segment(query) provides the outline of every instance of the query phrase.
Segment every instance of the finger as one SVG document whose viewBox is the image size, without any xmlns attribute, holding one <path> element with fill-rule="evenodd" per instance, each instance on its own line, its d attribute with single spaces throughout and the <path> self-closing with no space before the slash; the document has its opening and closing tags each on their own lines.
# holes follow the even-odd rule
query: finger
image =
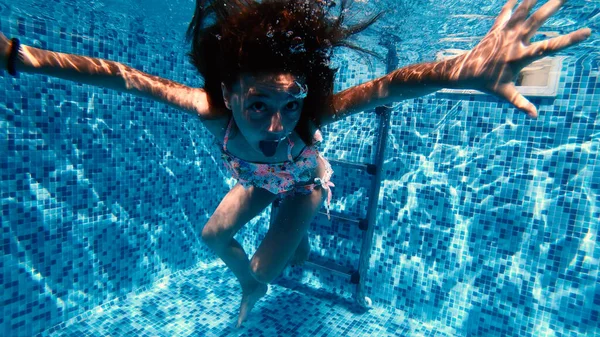
<svg viewBox="0 0 600 337">
<path fill-rule="evenodd" d="M 559 10 L 561 6 L 565 3 L 565 0 L 550 0 L 539 9 L 530 17 L 529 17 L 525 23 L 527 33 L 524 38 L 525 43 L 528 44 L 531 38 L 537 31 L 542 24 L 551 16 Z"/>
<path fill-rule="evenodd" d="M 583 28 L 574 32 L 547 40 L 542 41 L 531 44 L 526 50 L 526 57 L 536 59 L 551 55 L 573 45 L 581 42 L 590 36 L 591 32 L 590 28 Z"/>
<path fill-rule="evenodd" d="M 496 93 L 507 100 L 520 110 L 525 112 L 529 116 L 532 118 L 537 118 L 538 115 L 536 107 L 521 94 L 517 90 L 513 83 L 502 86 L 496 92 Z"/>
<path fill-rule="evenodd" d="M 537 2 L 537 0 L 524 0 L 517 8 L 507 24 L 507 27 L 513 27 L 525 21 L 531 9 Z"/>
<path fill-rule="evenodd" d="M 513 9 L 517 2 L 517 0 L 509 0 L 503 7 L 499 15 L 493 25 L 491 29 L 492 30 L 496 29 L 496 28 L 504 26 L 508 21 L 510 18 L 512 13 L 512 9 Z"/>
</svg>

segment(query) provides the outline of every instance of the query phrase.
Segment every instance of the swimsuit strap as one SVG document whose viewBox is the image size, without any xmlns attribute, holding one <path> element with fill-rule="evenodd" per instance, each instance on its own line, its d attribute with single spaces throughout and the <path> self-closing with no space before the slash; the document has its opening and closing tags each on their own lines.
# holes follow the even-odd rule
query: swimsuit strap
<svg viewBox="0 0 600 337">
<path fill-rule="evenodd" d="M 223 144 L 223 148 L 226 152 L 226 145 L 228 141 L 230 129 L 231 129 L 233 118 L 231 117 L 229 121 L 229 122 L 225 135 Z"/>
<path fill-rule="evenodd" d="M 226 145 L 228 141 L 229 137 L 229 135 L 233 120 L 233 118 L 230 118 L 230 119 L 224 138 L 223 144 L 223 148 L 226 152 Z M 291 141 L 290 137 L 287 137 L 289 146 L 288 149 L 288 159 L 293 162 L 293 158 L 291 153 L 293 145 L 295 144 Z"/>
<path fill-rule="evenodd" d="M 294 144 L 291 140 L 289 136 L 287 137 L 289 145 L 288 150 L 288 157 L 289 161 L 293 162 L 293 158 L 291 154 L 292 148 L 294 145 Z"/>
</svg>

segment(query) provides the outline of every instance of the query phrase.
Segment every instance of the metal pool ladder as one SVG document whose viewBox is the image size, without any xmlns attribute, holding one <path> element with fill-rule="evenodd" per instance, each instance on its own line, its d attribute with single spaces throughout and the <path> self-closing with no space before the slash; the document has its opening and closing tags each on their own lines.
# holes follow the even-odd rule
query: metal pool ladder
<svg viewBox="0 0 600 337">
<path fill-rule="evenodd" d="M 351 283 L 356 285 L 355 291 L 353 295 L 355 302 L 364 309 L 371 307 L 372 302 L 370 298 L 365 295 L 365 276 L 369 267 L 369 263 L 376 220 L 376 214 L 380 191 L 382 170 L 390 122 L 391 108 L 386 106 L 381 106 L 373 109 L 379 119 L 376 141 L 376 148 L 375 163 L 369 164 L 339 160 L 329 160 L 332 166 L 350 168 L 364 171 L 372 176 L 366 215 L 366 218 L 349 217 L 339 212 L 330 211 L 330 218 L 344 221 L 358 227 L 362 232 L 362 238 L 359 261 L 356 269 L 349 270 L 344 267 L 334 263 L 309 260 L 305 262 L 305 266 L 326 270 L 331 273 L 348 279 Z M 397 68 L 396 50 L 393 42 L 384 42 L 384 46 L 388 48 L 387 63 L 387 74 Z M 270 223 L 274 221 L 275 210 L 278 206 L 278 202 L 273 202 Z M 319 214 L 326 215 L 324 211 Z"/>
</svg>

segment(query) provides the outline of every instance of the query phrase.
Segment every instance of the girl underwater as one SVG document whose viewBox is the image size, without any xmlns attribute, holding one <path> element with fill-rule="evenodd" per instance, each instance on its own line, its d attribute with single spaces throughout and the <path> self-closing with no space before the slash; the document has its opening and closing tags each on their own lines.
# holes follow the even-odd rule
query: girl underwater
<svg viewBox="0 0 600 337">
<path fill-rule="evenodd" d="M 530 43 L 540 26 L 563 5 L 564 0 L 550 0 L 529 16 L 537 0 L 524 0 L 515 8 L 518 0 L 508 0 L 490 30 L 474 48 L 465 54 L 444 61 L 409 65 L 381 77 L 334 94 L 333 87 L 336 70 L 328 67 L 333 51 L 336 47 L 347 47 L 370 53 L 350 43 L 347 38 L 366 29 L 380 17 L 381 13 L 361 23 L 347 27 L 343 24 L 349 1 L 344 0 L 337 6 L 327 0 L 266 0 L 259 2 L 248 0 L 198 0 L 186 35 L 191 42 L 190 59 L 206 82 L 203 88 L 194 88 L 141 72 L 118 62 L 44 50 L 23 45 L 16 38 L 9 40 L 0 32 L 0 67 L 13 75 L 19 72 L 42 74 L 112 89 L 154 99 L 197 116 L 211 133 L 219 140 L 225 167 L 239 181 L 224 197 L 202 230 L 202 239 L 230 268 L 241 284 L 242 296 L 237 325 L 241 325 L 257 301 L 266 294 L 269 285 L 291 261 L 302 262 L 309 252 L 307 233 L 310 223 L 325 202 L 329 205 L 332 170 L 328 162 L 315 148 L 322 139 L 319 129 L 353 114 L 398 101 L 427 95 L 443 88 L 475 89 L 505 99 L 532 118 L 537 118 L 537 108 L 517 91 L 514 80 L 521 69 L 536 60 L 551 55 L 588 38 L 592 32 L 587 28 L 539 42 Z M 275 220 L 251 260 L 234 237 L 238 230 L 277 199 L 281 201 Z M 336 18 L 330 12 L 339 7 L 340 12 Z"/>
</svg>

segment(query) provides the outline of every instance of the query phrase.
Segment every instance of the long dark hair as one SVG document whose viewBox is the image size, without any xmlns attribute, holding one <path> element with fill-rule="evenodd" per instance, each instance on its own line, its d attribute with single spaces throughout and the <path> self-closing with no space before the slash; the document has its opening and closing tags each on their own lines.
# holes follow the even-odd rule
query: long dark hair
<svg viewBox="0 0 600 337">
<path fill-rule="evenodd" d="M 309 89 L 299 121 L 295 129 L 303 141 L 309 146 L 313 143 L 309 125 L 311 121 L 318 127 L 322 126 L 318 113 L 332 109 L 333 86 L 336 70 L 329 67 L 334 47 L 347 47 L 376 56 L 378 55 L 347 42 L 348 37 L 364 30 L 376 21 L 384 12 L 379 13 L 363 22 L 347 27 L 342 26 L 349 1 L 342 0 L 340 4 L 340 12 L 336 20 L 329 17 L 330 10 L 335 7 L 333 1 L 323 0 L 267 0 L 260 2 L 245 0 L 197 0 L 194 15 L 189 25 L 186 36 L 188 42 L 192 41 L 192 48 L 188 55 L 192 64 L 196 67 L 205 80 L 204 87 L 211 105 L 221 111 L 226 111 L 221 90 L 222 81 L 229 89 L 242 73 L 254 74 L 260 72 L 288 72 L 305 78 Z"/>
</svg>

